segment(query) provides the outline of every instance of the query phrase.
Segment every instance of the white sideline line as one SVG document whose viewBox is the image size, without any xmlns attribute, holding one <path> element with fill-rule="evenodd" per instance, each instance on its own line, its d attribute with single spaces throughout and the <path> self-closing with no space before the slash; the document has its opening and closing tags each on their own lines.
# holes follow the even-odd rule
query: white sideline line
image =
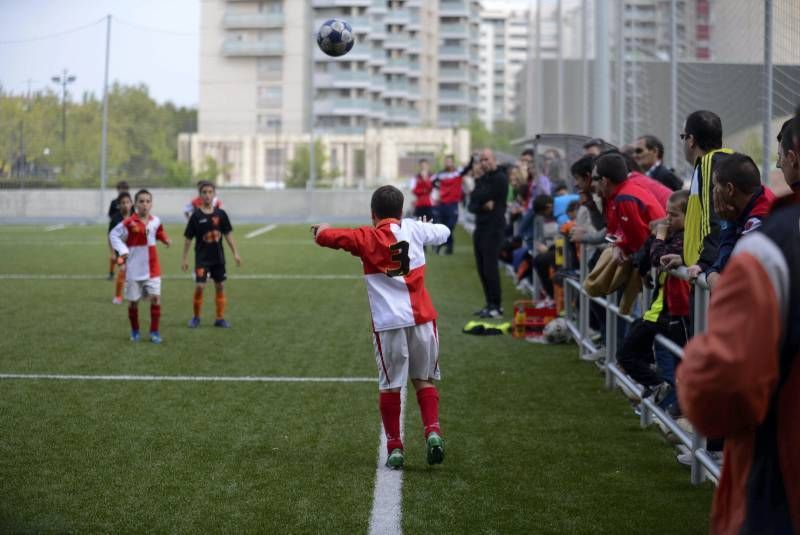
<svg viewBox="0 0 800 535">
<path fill-rule="evenodd" d="M 380 443 L 378 447 L 378 460 L 376 472 L 373 504 L 368 533 L 372 535 L 402 535 L 401 521 L 402 517 L 401 500 L 402 494 L 402 480 L 403 470 L 392 470 L 385 466 L 388 455 L 387 450 L 387 441 L 383 426 L 381 423 Z M 407 387 L 403 387 L 401 391 L 401 407 L 400 424 L 401 436 L 404 436 L 404 427 Z"/>
<path fill-rule="evenodd" d="M 49 232 L 59 230 L 66 228 L 66 224 L 54 224 L 56 225 L 52 225 L 44 227 L 43 231 L 45 232 Z"/>
<path fill-rule="evenodd" d="M 278 226 L 275 224 L 271 224 L 264 227 L 255 230 L 245 235 L 245 239 L 249 239 L 260 235 L 269 232 Z"/>
<path fill-rule="evenodd" d="M 320 382 L 350 383 L 363 382 L 376 382 L 376 378 L 358 377 L 283 377 L 261 376 L 167 376 L 145 375 L 84 375 L 62 374 L 30 374 L 0 373 L 0 379 L 55 380 L 71 380 L 76 381 L 87 380 L 110 381 L 163 381 L 186 382 Z"/>
<path fill-rule="evenodd" d="M 227 279 L 236 280 L 358 280 L 363 277 L 356 275 L 312 274 L 246 274 L 242 275 L 229 275 Z M 78 274 L 0 274 L 0 280 L 107 280 L 106 276 L 100 275 Z M 162 275 L 161 279 L 168 280 L 192 280 L 191 275 L 184 274 L 180 275 Z"/>
</svg>

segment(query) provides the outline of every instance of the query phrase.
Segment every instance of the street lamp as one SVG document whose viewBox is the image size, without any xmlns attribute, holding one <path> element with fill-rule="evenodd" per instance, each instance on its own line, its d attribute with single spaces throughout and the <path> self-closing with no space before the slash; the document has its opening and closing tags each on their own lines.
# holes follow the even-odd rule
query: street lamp
<svg viewBox="0 0 800 535">
<path fill-rule="evenodd" d="M 62 170 L 61 168 L 62 177 L 65 173 L 66 167 L 66 91 L 67 85 L 75 81 L 77 76 L 69 75 L 67 69 L 65 68 L 61 76 L 53 76 L 51 79 L 54 83 L 61 84 L 62 88 Z"/>
</svg>

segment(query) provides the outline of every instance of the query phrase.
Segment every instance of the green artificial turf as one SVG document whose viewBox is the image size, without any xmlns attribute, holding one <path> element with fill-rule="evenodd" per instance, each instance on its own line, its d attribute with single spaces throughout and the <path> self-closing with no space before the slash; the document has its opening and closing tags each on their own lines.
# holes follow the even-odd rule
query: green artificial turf
<svg viewBox="0 0 800 535">
<path fill-rule="evenodd" d="M 175 532 L 360 533 L 367 532 L 372 503 L 380 425 L 375 382 L 193 382 L 0 379 L 0 532 Z M 440 314 L 441 366 L 441 422 L 446 441 L 446 463 L 430 469 L 426 464 L 419 413 L 413 392 L 409 394 L 406 415 L 406 465 L 402 490 L 403 528 L 406 533 L 705 533 L 713 486 L 695 487 L 657 431 L 643 429 L 620 393 L 606 391 L 595 367 L 578 360 L 575 345 L 545 346 L 506 338 L 462 335 L 461 329 L 483 302 L 468 235 L 458 231 L 454 256 L 428 256 L 427 287 Z M 259 227 L 243 225 L 235 230 L 244 263 L 240 269 L 228 264 L 228 330 L 213 329 L 213 287 L 207 287 L 202 327 L 189 330 L 193 282 L 180 270 L 181 226 L 167 226 L 174 243 L 169 250 L 159 245 L 163 271 L 161 345 L 129 343 L 126 307 L 112 305 L 113 283 L 101 279 L 108 268 L 103 226 L 68 227 L 50 232 L 34 226 L 0 228 L 0 246 L 4 251 L 0 274 L 93 276 L 97 279 L 0 279 L 0 373 L 175 376 L 376 377 L 369 316 L 359 260 L 346 253 L 317 248 L 305 226 L 282 226 L 249 240 L 244 235 Z M 507 320 L 515 299 L 523 298 L 504 277 L 504 297 Z M 150 325 L 148 307 L 140 307 L 142 331 Z"/>
</svg>

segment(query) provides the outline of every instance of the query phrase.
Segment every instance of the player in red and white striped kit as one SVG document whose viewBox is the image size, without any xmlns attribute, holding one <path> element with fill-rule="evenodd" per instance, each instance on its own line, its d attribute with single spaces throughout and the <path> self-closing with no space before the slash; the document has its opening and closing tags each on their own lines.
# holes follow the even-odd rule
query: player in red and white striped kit
<svg viewBox="0 0 800 535">
<path fill-rule="evenodd" d="M 152 203 L 152 194 L 143 188 L 135 194 L 135 213 L 124 220 L 111 230 L 109 237 L 110 242 L 122 262 L 127 262 L 126 275 L 125 296 L 129 303 L 129 318 L 131 326 L 131 341 L 139 341 L 138 301 L 143 297 L 147 297 L 150 302 L 151 323 L 150 328 L 150 340 L 154 343 L 161 343 L 159 328 L 160 314 L 161 272 L 156 247 L 157 241 L 161 241 L 168 247 L 172 242 L 165 232 L 159 218 L 150 214 Z"/>
<path fill-rule="evenodd" d="M 335 229 L 326 224 L 311 226 L 315 241 L 321 246 L 348 251 L 362 260 L 372 318 L 375 356 L 379 373 L 380 411 L 387 440 L 387 467 L 400 469 L 404 464 L 403 445 L 400 433 L 401 389 L 410 377 L 415 387 L 425 433 L 428 464 L 440 464 L 444 457 L 444 442 L 441 436 L 438 414 L 439 395 L 433 381 L 441 379 L 438 361 L 439 346 L 436 325 L 437 314 L 424 285 L 425 265 L 424 246 L 444 244 L 451 232 L 444 225 L 410 219 L 401 220 L 404 200 L 402 192 L 392 186 L 382 186 L 374 192 L 371 202 L 373 226 L 353 229 Z"/>
</svg>

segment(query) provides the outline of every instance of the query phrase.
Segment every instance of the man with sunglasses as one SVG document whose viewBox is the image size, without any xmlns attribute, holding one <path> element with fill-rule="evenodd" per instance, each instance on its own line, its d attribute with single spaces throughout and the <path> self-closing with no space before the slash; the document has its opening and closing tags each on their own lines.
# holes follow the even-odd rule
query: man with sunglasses
<svg viewBox="0 0 800 535">
<path fill-rule="evenodd" d="M 634 151 L 634 158 L 646 175 L 661 183 L 669 188 L 674 192 L 683 188 L 683 182 L 670 169 L 663 165 L 664 148 L 662 143 L 657 137 L 650 135 L 644 135 L 637 139 Z"/>
<path fill-rule="evenodd" d="M 678 255 L 666 255 L 662 260 L 665 269 L 672 269 L 684 264 L 689 267 L 689 274 L 693 279 L 710 268 L 717 259 L 719 246 L 720 219 L 714 207 L 712 175 L 718 164 L 734 151 L 722 147 L 722 126 L 720 117 L 711 111 L 700 110 L 692 113 L 686 119 L 683 131 L 680 135 L 686 161 L 694 165 L 690 188 L 690 194 L 685 221 L 684 247 L 683 258 Z"/>
</svg>

